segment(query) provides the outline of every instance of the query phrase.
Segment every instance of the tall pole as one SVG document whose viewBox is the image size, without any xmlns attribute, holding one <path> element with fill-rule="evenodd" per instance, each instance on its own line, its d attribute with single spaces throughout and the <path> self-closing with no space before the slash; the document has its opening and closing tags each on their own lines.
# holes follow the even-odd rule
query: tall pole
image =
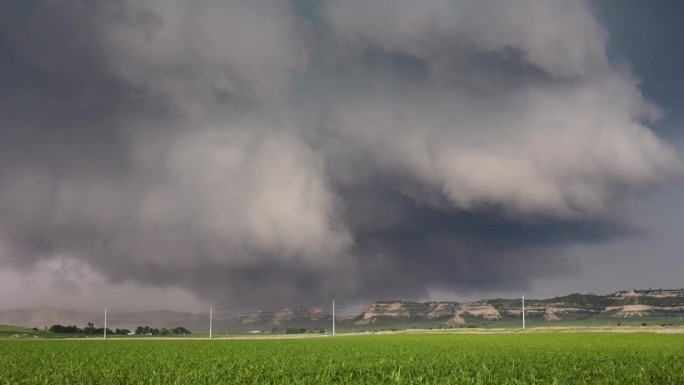
<svg viewBox="0 0 684 385">
<path fill-rule="evenodd" d="M 104 334 L 103 338 L 106 339 L 107 335 L 107 308 L 105 308 L 104 319 Z"/>
<path fill-rule="evenodd" d="M 332 310 L 332 334 L 334 337 L 335 333 L 335 302 L 333 299 Z"/>
<path fill-rule="evenodd" d="M 522 296 L 522 327 L 524 331 L 525 329 L 525 299 L 523 294 Z"/>
<path fill-rule="evenodd" d="M 210 315 L 209 332 L 209 338 L 212 339 L 212 331 L 213 313 L 213 307 L 210 307 Z"/>
</svg>

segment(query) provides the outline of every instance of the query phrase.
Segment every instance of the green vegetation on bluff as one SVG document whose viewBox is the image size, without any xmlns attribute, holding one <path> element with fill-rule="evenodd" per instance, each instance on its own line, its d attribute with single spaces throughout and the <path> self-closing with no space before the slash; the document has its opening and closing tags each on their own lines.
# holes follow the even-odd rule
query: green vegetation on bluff
<svg viewBox="0 0 684 385">
<path fill-rule="evenodd" d="M 0 338 L 13 337 L 45 337 L 53 334 L 46 331 L 35 329 L 11 325 L 0 325 Z"/>
<path fill-rule="evenodd" d="M 482 335 L 435 334 L 415 335 L 411 334 L 259 340 L 187 340 L 166 341 L 154 340 L 68 341 L 64 340 L 0 341 L 0 384 L 252 384 L 454 384 L 458 383 L 495 384 L 669 384 L 684 382 L 684 334 L 600 333 L 513 333 Z"/>
</svg>

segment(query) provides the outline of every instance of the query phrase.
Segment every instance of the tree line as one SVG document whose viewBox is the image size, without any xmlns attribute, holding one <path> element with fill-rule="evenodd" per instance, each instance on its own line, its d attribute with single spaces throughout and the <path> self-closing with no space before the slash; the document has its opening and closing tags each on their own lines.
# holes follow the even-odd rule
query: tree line
<svg viewBox="0 0 684 385">
<path fill-rule="evenodd" d="M 159 328 L 154 328 L 147 326 L 138 326 L 135 331 L 135 335 L 187 335 L 191 334 L 191 331 L 183 327 L 178 327 L 170 329 L 165 328 L 157 329 Z"/>
<path fill-rule="evenodd" d="M 54 333 L 81 334 L 104 334 L 105 328 L 96 328 L 93 323 L 89 322 L 85 328 L 80 328 L 75 325 L 68 325 L 66 326 L 58 324 L 52 325 L 48 330 Z M 159 329 L 146 326 L 138 326 L 135 330 L 135 335 L 187 335 L 191 334 L 191 331 L 183 327 L 178 327 L 170 329 L 164 328 Z M 127 329 L 116 329 L 113 331 L 107 327 L 107 334 L 126 335 L 131 334 L 131 331 Z"/>
<path fill-rule="evenodd" d="M 75 325 L 69 325 L 65 326 L 58 324 L 53 325 L 48 329 L 50 332 L 57 333 L 82 334 L 104 334 L 104 327 L 100 328 L 96 328 L 93 323 L 89 322 L 85 328 L 80 328 Z M 119 334 L 123 335 L 131 333 L 126 329 L 116 329 L 113 331 L 107 327 L 107 334 Z"/>
<path fill-rule="evenodd" d="M 321 334 L 325 333 L 325 329 L 321 328 L 310 329 L 302 328 L 286 328 L 285 330 L 285 334 L 295 334 L 316 333 L 321 333 Z M 277 328 L 273 328 L 275 329 L 271 331 L 273 332 L 277 332 Z"/>
</svg>

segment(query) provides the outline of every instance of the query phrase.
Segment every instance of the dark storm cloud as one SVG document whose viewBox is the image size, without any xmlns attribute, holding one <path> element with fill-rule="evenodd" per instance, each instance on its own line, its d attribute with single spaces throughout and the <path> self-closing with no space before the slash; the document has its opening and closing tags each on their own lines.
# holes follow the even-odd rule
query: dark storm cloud
<svg viewBox="0 0 684 385">
<path fill-rule="evenodd" d="M 625 200 L 675 179 L 681 167 L 673 148 L 656 137 L 643 122 L 658 118 L 659 109 L 643 100 L 632 75 L 616 68 L 606 57 L 607 36 L 585 1 L 503 3 L 433 0 L 422 2 L 381 0 L 304 2 L 150 0 L 121 2 L 49 0 L 28 8 L 5 5 L 0 20 L 2 58 L 0 103 L 0 267 L 28 272 L 58 258 L 81 261 L 113 283 L 134 282 L 155 287 L 179 287 L 216 303 L 269 305 L 336 298 L 423 297 L 432 289 L 466 292 L 527 287 L 534 278 L 568 274 L 578 268 L 564 258 L 564 247 L 632 235 L 638 230 L 619 213 Z"/>
<path fill-rule="evenodd" d="M 361 269 L 363 292 L 372 293 L 377 298 L 409 298 L 416 295 L 417 288 L 426 288 L 425 282 L 430 282 L 430 287 L 457 291 L 462 294 L 527 288 L 532 277 L 554 277 L 577 273 L 579 267 L 564 258 L 563 247 L 574 243 L 592 244 L 622 237 L 639 235 L 642 231 L 617 218 L 605 219 L 560 221 L 529 217 L 524 220 L 512 219 L 494 207 L 474 211 L 440 209 L 417 205 L 409 198 L 380 186 L 365 185 L 361 190 L 340 192 L 346 201 L 363 202 L 347 210 L 346 220 L 355 231 L 355 251 Z"/>
</svg>

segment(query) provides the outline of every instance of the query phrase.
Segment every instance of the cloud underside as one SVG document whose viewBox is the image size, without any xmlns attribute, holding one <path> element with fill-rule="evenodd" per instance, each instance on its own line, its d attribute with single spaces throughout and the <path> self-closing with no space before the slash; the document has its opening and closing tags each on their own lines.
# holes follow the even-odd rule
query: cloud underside
<svg viewBox="0 0 684 385">
<path fill-rule="evenodd" d="M 422 297 L 431 289 L 464 292 L 525 288 L 536 278 L 570 274 L 578 268 L 563 258 L 565 246 L 633 235 L 639 223 L 628 223 L 625 201 L 677 179 L 682 167 L 672 146 L 662 141 L 647 127 L 661 112 L 642 98 L 636 77 L 606 57 L 607 35 L 585 1 L 524 2 L 363 0 L 310 2 L 138 0 L 81 2 L 54 0 L 23 7 L 9 1 L 0 16 L 0 142 L 0 267 L 24 272 L 64 254 L 89 266 L 110 281 L 185 289 L 200 297 L 229 304 L 279 304 L 335 298 Z"/>
</svg>

